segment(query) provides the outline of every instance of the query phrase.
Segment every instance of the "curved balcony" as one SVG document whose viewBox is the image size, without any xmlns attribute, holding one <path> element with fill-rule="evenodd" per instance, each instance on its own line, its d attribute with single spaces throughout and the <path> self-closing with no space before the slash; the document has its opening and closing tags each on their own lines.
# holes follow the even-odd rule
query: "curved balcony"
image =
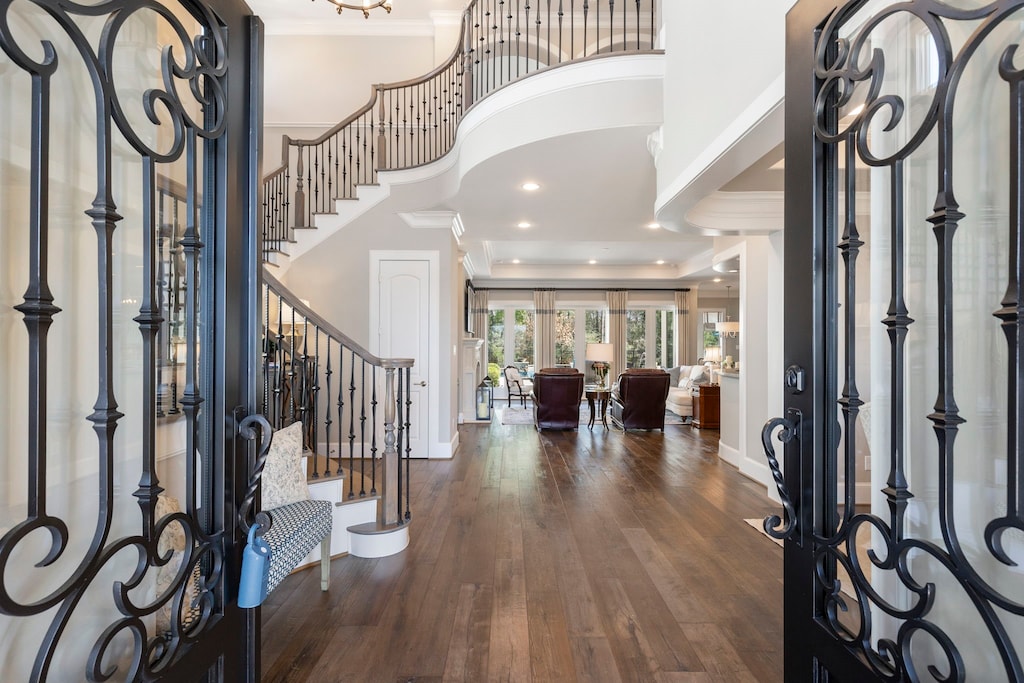
<svg viewBox="0 0 1024 683">
<path fill-rule="evenodd" d="M 294 227 L 313 227 L 313 215 L 335 212 L 335 200 L 356 198 L 356 186 L 377 184 L 377 172 L 410 169 L 436 161 L 453 149 L 463 116 L 477 103 L 510 83 L 567 64 L 628 54 L 656 53 L 657 18 L 655 0 L 473 0 L 463 14 L 459 43 L 450 58 L 425 76 L 397 83 L 376 85 L 368 103 L 317 138 L 301 140 L 285 136 L 282 142 L 282 165 L 263 179 L 263 235 L 265 256 L 292 239 Z"/>
</svg>

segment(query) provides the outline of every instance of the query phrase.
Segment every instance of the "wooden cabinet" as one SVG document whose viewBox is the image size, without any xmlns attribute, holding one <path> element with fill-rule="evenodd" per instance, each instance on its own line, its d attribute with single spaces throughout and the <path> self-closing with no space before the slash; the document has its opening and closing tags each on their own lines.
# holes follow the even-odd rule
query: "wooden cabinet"
<svg viewBox="0 0 1024 683">
<path fill-rule="evenodd" d="M 718 429 L 720 425 L 720 386 L 716 384 L 699 384 L 692 388 L 693 409 L 692 425 L 697 428 L 705 428 Z"/>
</svg>

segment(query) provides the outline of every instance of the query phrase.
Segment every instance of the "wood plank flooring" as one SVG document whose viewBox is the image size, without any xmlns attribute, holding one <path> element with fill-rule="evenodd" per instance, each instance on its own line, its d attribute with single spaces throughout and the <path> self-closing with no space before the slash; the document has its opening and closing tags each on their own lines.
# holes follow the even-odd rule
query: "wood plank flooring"
<svg viewBox="0 0 1024 683">
<path fill-rule="evenodd" d="M 452 461 L 412 461 L 412 545 L 398 556 L 373 560 L 345 557 L 333 561 L 330 592 L 321 594 L 317 568 L 292 574 L 269 598 L 262 609 L 262 681 L 356 682 L 360 683 L 500 681 L 707 683 L 782 681 L 782 550 L 742 521 L 775 510 L 762 489 L 716 457 L 718 432 L 671 425 L 664 432 L 537 432 L 530 426 L 461 427 L 461 447 Z"/>
</svg>

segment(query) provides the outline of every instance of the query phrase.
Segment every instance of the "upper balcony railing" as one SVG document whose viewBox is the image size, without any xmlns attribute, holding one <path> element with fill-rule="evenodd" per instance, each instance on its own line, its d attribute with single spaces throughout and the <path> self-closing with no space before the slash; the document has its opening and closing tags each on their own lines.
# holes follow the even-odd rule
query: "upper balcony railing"
<svg viewBox="0 0 1024 683">
<path fill-rule="evenodd" d="M 376 85 L 367 104 L 316 139 L 301 140 L 283 137 L 282 165 L 264 179 L 264 247 L 267 252 L 280 249 L 281 243 L 290 239 L 293 226 L 312 227 L 314 213 L 333 213 L 335 199 L 354 198 L 357 184 L 376 184 L 378 171 L 408 169 L 437 160 L 452 149 L 460 120 L 474 103 L 507 84 L 547 68 L 592 57 L 655 51 L 657 28 L 655 0 L 474 0 L 464 12 L 459 43 L 450 58 L 425 76 L 397 83 Z"/>
</svg>

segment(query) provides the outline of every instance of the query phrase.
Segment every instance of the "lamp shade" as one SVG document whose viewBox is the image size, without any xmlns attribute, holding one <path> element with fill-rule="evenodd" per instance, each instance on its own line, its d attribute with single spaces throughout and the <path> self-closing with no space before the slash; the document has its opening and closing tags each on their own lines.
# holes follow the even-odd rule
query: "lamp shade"
<svg viewBox="0 0 1024 683">
<path fill-rule="evenodd" d="M 585 358 L 586 360 L 610 363 L 614 360 L 614 345 L 610 343 L 587 343 Z"/>
<path fill-rule="evenodd" d="M 726 334 L 732 336 L 738 335 L 740 328 L 739 322 L 735 321 L 716 322 L 715 325 L 716 331 L 722 334 Z"/>
<path fill-rule="evenodd" d="M 721 362 L 722 358 L 721 352 L 721 348 L 716 346 L 705 349 L 705 355 L 704 360 L 710 362 L 717 363 Z"/>
</svg>

